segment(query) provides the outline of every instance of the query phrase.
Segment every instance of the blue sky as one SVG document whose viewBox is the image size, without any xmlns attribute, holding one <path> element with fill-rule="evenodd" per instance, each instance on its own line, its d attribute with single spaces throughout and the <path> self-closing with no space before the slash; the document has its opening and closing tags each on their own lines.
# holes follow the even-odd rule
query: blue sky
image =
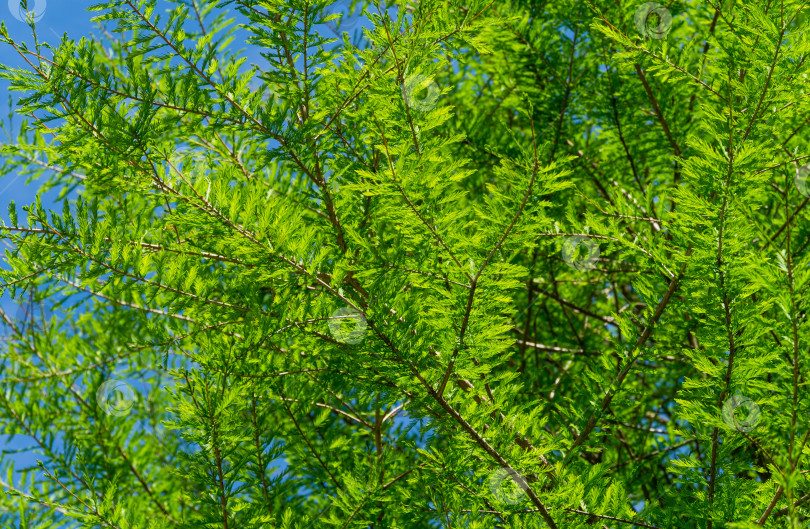
<svg viewBox="0 0 810 529">
<path fill-rule="evenodd" d="M 92 27 L 90 14 L 83 11 L 78 5 L 90 5 L 89 2 L 76 2 L 72 0 L 52 0 L 35 2 L 31 0 L 28 7 L 41 16 L 37 23 L 38 38 L 43 42 L 58 43 L 64 33 L 76 40 L 89 33 Z M 27 182 L 27 177 L 13 172 L 0 177 L 0 217 L 4 222 L 8 222 L 8 204 L 13 201 L 19 206 L 33 202 L 41 182 Z M 17 19 L 12 9 L 13 0 L 0 5 L 0 18 L 6 27 L 11 38 L 17 41 L 32 42 L 31 31 L 27 24 Z M 0 103 L 3 107 L 1 113 L 5 130 L 0 131 L 0 141 L 10 144 L 16 131 L 10 129 L 7 121 L 9 97 L 13 106 L 22 94 L 10 91 L 8 82 L 0 78 Z M 11 67 L 22 67 L 25 63 L 9 45 L 0 45 L 0 62 Z M 15 449 L 30 445 L 29 441 L 20 436 L 10 443 L 4 436 L 0 436 L 0 449 Z M 13 317 L 19 310 L 19 306 L 11 300 L 7 293 L 0 297 L 0 306 Z M 35 457 L 18 455 L 14 458 L 18 466 L 35 464 Z M 46 207 L 54 205 L 56 194 L 52 192 L 43 196 L 43 203 Z M 14 127 L 18 126 L 19 122 L 15 120 Z M 3 253 L 8 248 L 4 246 Z"/>
<path fill-rule="evenodd" d="M 75 41 L 99 32 L 97 26 L 90 20 L 99 13 L 84 10 L 92 3 L 72 0 L 29 0 L 29 9 L 34 12 L 37 25 L 36 29 L 38 40 L 56 46 L 65 34 Z M 28 177 L 15 172 L 0 176 L 0 217 L 5 223 L 9 223 L 8 204 L 14 201 L 22 218 L 21 207 L 33 202 L 44 179 L 30 181 Z M 33 41 L 30 27 L 16 15 L 22 12 L 16 8 L 19 0 L 7 0 L 7 5 L 0 5 L 0 19 L 5 25 L 11 38 L 18 42 L 23 41 L 31 45 Z M 23 93 L 10 91 L 10 83 L 0 78 L 0 103 L 4 107 L 0 112 L 5 130 L 0 131 L 0 142 L 14 143 L 20 120 L 16 118 L 10 125 L 7 121 L 9 99 L 13 108 Z M 253 63 L 265 68 L 265 61 L 259 54 L 257 48 L 243 44 L 249 33 L 244 30 L 238 30 L 232 48 L 242 50 L 248 62 L 243 68 L 248 69 Z M 0 62 L 8 66 L 23 68 L 27 66 L 21 57 L 9 45 L 0 45 Z M 32 441 L 24 436 L 18 436 L 12 441 L 8 437 L 0 435 L 0 451 L 23 449 L 32 445 Z M 0 297 L 0 306 L 12 317 L 20 313 L 20 306 L 12 300 L 7 293 Z M 18 468 L 36 465 L 36 457 L 30 454 L 14 454 L 10 457 Z M 57 202 L 57 191 L 52 191 L 41 196 L 45 208 L 60 211 L 61 207 Z M 398 426 L 408 423 L 407 414 L 403 412 L 394 421 Z M 340 1 L 332 7 L 333 12 L 346 12 L 346 4 Z M 345 30 L 359 29 L 368 22 L 346 24 Z M 331 28 L 321 28 L 331 37 L 335 36 Z M 286 467 L 286 462 L 278 461 L 280 472 Z M 130 381 L 137 392 L 140 384 Z M 0 339 L 4 339 L 3 333 L 0 329 Z"/>
<path fill-rule="evenodd" d="M 91 18 L 100 14 L 86 11 L 92 2 L 71 0 L 29 0 L 29 10 L 34 11 L 37 24 L 37 36 L 40 41 L 56 46 L 65 34 L 75 41 L 99 33 L 96 24 L 91 22 Z M 23 223 L 21 207 L 33 202 L 45 177 L 32 181 L 27 176 L 12 172 L 0 177 L 0 217 L 4 222 L 9 223 L 8 204 L 14 200 Z M 6 0 L 6 4 L 0 4 L 0 19 L 5 25 L 11 38 L 31 45 L 33 41 L 30 26 L 18 19 L 20 11 L 12 9 L 20 0 Z M 10 128 L 7 120 L 9 98 L 13 107 L 22 94 L 11 90 L 9 82 L 0 78 L 0 116 L 3 120 L 4 130 L 0 131 L 0 141 L 12 144 L 21 120 L 15 116 Z M 235 35 L 236 39 L 232 45 L 234 49 L 240 49 L 247 60 L 247 64 L 243 65 L 243 70 L 247 70 L 254 64 L 266 69 L 266 61 L 260 56 L 257 47 L 243 44 L 250 33 L 244 30 L 238 30 Z M 0 49 L 0 62 L 11 67 L 26 68 L 26 64 L 11 46 L 3 45 Z M 12 316 L 21 309 L 7 294 L 0 297 L 0 306 Z M 44 207 L 61 211 L 61 206 L 56 203 L 57 190 L 41 195 Z M 346 4 L 339 0 L 332 9 L 335 13 L 346 12 Z M 346 29 L 363 27 L 364 23 L 347 24 Z M 335 36 L 334 31 L 324 26 L 323 31 L 331 37 Z M 239 21 L 241 17 L 238 13 L 231 13 Z"/>
<path fill-rule="evenodd" d="M 58 43 L 64 33 L 76 40 L 88 34 L 92 28 L 90 21 L 90 14 L 83 11 L 77 5 L 89 5 L 89 2 L 75 2 L 75 0 L 48 0 L 37 24 L 37 32 L 40 40 L 51 43 Z M 18 204 L 27 204 L 33 201 L 38 187 L 36 183 L 27 184 L 25 178 L 15 173 L 0 177 L 0 216 L 8 222 L 7 205 L 12 199 Z M 23 22 L 13 17 L 10 4 L 15 0 L 11 0 L 0 6 L 0 19 L 5 25 L 11 38 L 32 43 L 30 28 Z M 7 105 L 10 96 L 14 104 L 22 94 L 9 90 L 9 83 L 5 80 L 0 80 L 0 102 L 3 106 L 2 114 L 5 122 L 7 117 Z M 2 45 L 0 49 L 0 62 L 13 67 L 23 67 L 25 63 L 10 46 Z M 6 130 L 1 133 L 4 144 L 9 142 L 8 133 L 13 131 Z M 29 9 L 35 1 L 30 0 Z"/>
<path fill-rule="evenodd" d="M 65 34 L 75 41 L 96 32 L 96 26 L 89 20 L 99 13 L 91 13 L 84 10 L 94 2 L 70 0 L 29 0 L 29 8 L 33 8 L 37 16 L 37 32 L 39 40 L 57 45 Z M 4 222 L 8 222 L 7 206 L 13 200 L 19 207 L 33 202 L 42 181 L 27 182 L 26 177 L 13 172 L 0 177 L 0 217 Z M 7 0 L 8 5 L 0 5 L 0 18 L 4 23 L 11 37 L 18 41 L 32 42 L 31 31 L 27 24 L 15 18 L 13 6 L 18 0 Z M 247 59 L 246 69 L 255 64 L 264 67 L 265 61 L 259 54 L 257 49 L 243 44 L 249 33 L 241 29 L 236 34 L 234 49 L 242 49 Z M 24 67 L 25 64 L 12 48 L 6 45 L 0 45 L 0 62 L 13 67 Z M 13 104 L 22 95 L 18 92 L 10 92 L 8 81 L 0 80 L 0 103 L 5 107 L 10 97 Z M 20 448 L 31 444 L 21 436 L 11 443 L 0 435 L 0 450 Z M 0 305 L 7 312 L 13 315 L 18 311 L 18 307 L 7 295 L 0 297 Z M 55 202 L 56 194 L 52 192 L 43 196 L 43 205 L 47 208 L 62 210 Z M 32 465 L 35 461 L 32 456 L 15 456 L 18 466 Z M 8 136 L 9 132 L 13 135 L 16 130 L 0 131 L 0 141 L 7 142 L 14 140 Z M 407 416 L 403 413 L 395 420 L 399 425 L 407 422 Z M 0 114 L 4 119 L 8 114 L 7 109 L 3 108 Z M 570 30 L 562 29 L 570 38 L 573 34 Z M 360 23 L 348 26 L 359 29 Z M 336 5 L 336 10 L 346 7 Z M 333 36 L 328 28 L 323 29 Z"/>
</svg>

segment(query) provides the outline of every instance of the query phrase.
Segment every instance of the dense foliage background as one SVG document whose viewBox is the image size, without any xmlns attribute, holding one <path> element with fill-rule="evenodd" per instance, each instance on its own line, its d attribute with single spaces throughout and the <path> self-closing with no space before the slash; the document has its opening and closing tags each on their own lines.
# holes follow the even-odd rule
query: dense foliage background
<svg viewBox="0 0 810 529">
<path fill-rule="evenodd" d="M 13 172 L 47 177 L 42 190 L 59 190 L 64 208 L 12 204 L 3 228 L 2 292 L 17 298 L 21 310 L 1 313 L 6 330 L 0 353 L 0 431 L 14 441 L 0 453 L 0 523 L 3 527 L 226 528 L 591 528 L 807 528 L 810 395 L 807 390 L 810 215 L 808 173 L 808 2 L 772 0 L 653 3 L 558 1 L 427 0 L 395 4 L 330 4 L 299 0 L 113 0 L 87 7 L 100 29 L 83 39 L 47 40 L 37 29 L 46 3 L 11 1 L 8 20 L 30 23 L 29 39 L 12 38 L 2 25 L 3 52 L 24 59 L 23 69 L 5 65 L 0 72 L 17 92 L 7 129 L 17 132 L 2 145 L 3 179 Z M 245 47 L 262 52 L 260 65 L 247 62 Z M 22 452 L 37 457 L 37 466 L 15 464 Z"/>
</svg>

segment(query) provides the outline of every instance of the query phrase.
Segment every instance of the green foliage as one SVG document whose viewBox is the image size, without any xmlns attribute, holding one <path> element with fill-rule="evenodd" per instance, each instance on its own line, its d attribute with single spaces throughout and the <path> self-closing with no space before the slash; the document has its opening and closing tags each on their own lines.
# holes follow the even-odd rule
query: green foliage
<svg viewBox="0 0 810 529">
<path fill-rule="evenodd" d="M 807 527 L 810 398 L 804 369 L 810 352 L 810 216 L 807 168 L 808 16 L 804 2 L 675 3 L 667 6 L 567 0 L 557 2 L 428 0 L 384 6 L 363 2 L 353 6 L 366 25 L 343 33 L 333 3 L 304 0 L 110 0 L 90 7 L 103 31 L 79 40 L 26 44 L 1 33 L 5 48 L 25 58 L 26 68 L 0 67 L 0 73 L 21 95 L 13 112 L 24 117 L 17 137 L 3 144 L 3 174 L 47 175 L 43 190 L 59 189 L 62 212 L 35 203 L 9 210 L 1 290 L 35 310 L 3 315 L 8 337 L 0 351 L 0 433 L 23 439 L 40 464 L 16 469 L 10 448 L 1 460 L 0 521 L 6 527 L 223 528 L 595 527 L 700 528 Z M 240 40 L 262 64 L 250 64 Z"/>
</svg>

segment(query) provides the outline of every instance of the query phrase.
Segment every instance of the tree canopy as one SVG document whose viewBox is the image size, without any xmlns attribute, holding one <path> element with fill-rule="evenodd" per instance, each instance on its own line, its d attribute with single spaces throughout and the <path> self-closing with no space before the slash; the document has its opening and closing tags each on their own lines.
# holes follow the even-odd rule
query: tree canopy
<svg viewBox="0 0 810 529">
<path fill-rule="evenodd" d="M 0 432 L 17 442 L 0 452 L 0 526 L 28 528 L 468 528 L 806 528 L 810 495 L 810 397 L 808 393 L 810 234 L 807 76 L 810 26 L 806 0 L 623 3 L 603 0 L 427 0 L 385 4 L 364 0 L 106 0 L 86 8 L 99 30 L 82 38 L 46 42 L 37 28 L 44 2 L 29 0 L 11 13 L 30 24 L 30 39 L 15 39 L 0 25 L 3 52 L 22 58 L 24 67 L 0 64 L 0 74 L 17 94 L 2 147 L 0 183 L 14 173 L 43 178 L 42 191 L 58 190 L 62 207 L 8 203 L 0 292 L 17 300 L 19 312 L 0 311 L 6 335 L 0 348 Z M 16 464 L 20 452 L 37 458 L 36 466 Z"/>
</svg>

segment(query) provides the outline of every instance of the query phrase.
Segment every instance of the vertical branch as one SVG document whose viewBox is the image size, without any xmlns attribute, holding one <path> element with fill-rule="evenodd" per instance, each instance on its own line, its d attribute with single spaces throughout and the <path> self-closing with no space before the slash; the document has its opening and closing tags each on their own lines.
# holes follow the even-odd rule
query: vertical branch
<svg viewBox="0 0 810 529">
<path fill-rule="evenodd" d="M 262 458 L 262 451 L 259 435 L 259 428 L 257 423 L 256 402 L 256 397 L 255 392 L 251 392 L 251 416 L 253 428 L 253 438 L 257 456 L 258 468 L 258 472 L 261 478 L 262 490 L 269 513 L 272 514 L 272 507 L 269 500 L 268 486 L 266 481 L 265 468 Z"/>
<path fill-rule="evenodd" d="M 218 420 L 214 415 L 207 382 L 204 387 L 206 400 L 206 405 L 208 412 L 208 418 L 211 426 L 213 439 L 213 447 L 216 465 L 218 484 L 219 488 L 220 504 L 223 521 L 223 529 L 229 529 L 228 518 L 229 516 L 227 504 L 227 499 L 225 490 L 224 475 L 222 463 L 223 460 L 219 445 L 219 433 L 217 424 Z"/>
<path fill-rule="evenodd" d="M 718 270 L 729 350 L 728 364 L 717 406 L 719 409 L 723 404 L 729 387 L 735 356 L 737 349 L 733 334 L 726 280 L 726 275 L 723 269 L 723 242 L 726 212 L 728 204 L 728 197 L 731 192 L 731 180 L 733 172 L 734 154 L 734 108 L 731 91 L 731 81 L 729 76 L 728 82 L 729 98 L 728 128 L 729 132 L 729 145 L 728 152 L 729 159 L 725 184 L 725 191 L 719 219 L 718 248 L 716 262 L 716 266 Z M 719 427 L 713 427 L 710 461 L 710 471 L 708 491 L 708 499 L 711 510 L 713 504 L 716 484 L 717 458 Z M 706 529 L 712 529 L 713 525 L 712 514 L 710 511 Z"/>
</svg>

